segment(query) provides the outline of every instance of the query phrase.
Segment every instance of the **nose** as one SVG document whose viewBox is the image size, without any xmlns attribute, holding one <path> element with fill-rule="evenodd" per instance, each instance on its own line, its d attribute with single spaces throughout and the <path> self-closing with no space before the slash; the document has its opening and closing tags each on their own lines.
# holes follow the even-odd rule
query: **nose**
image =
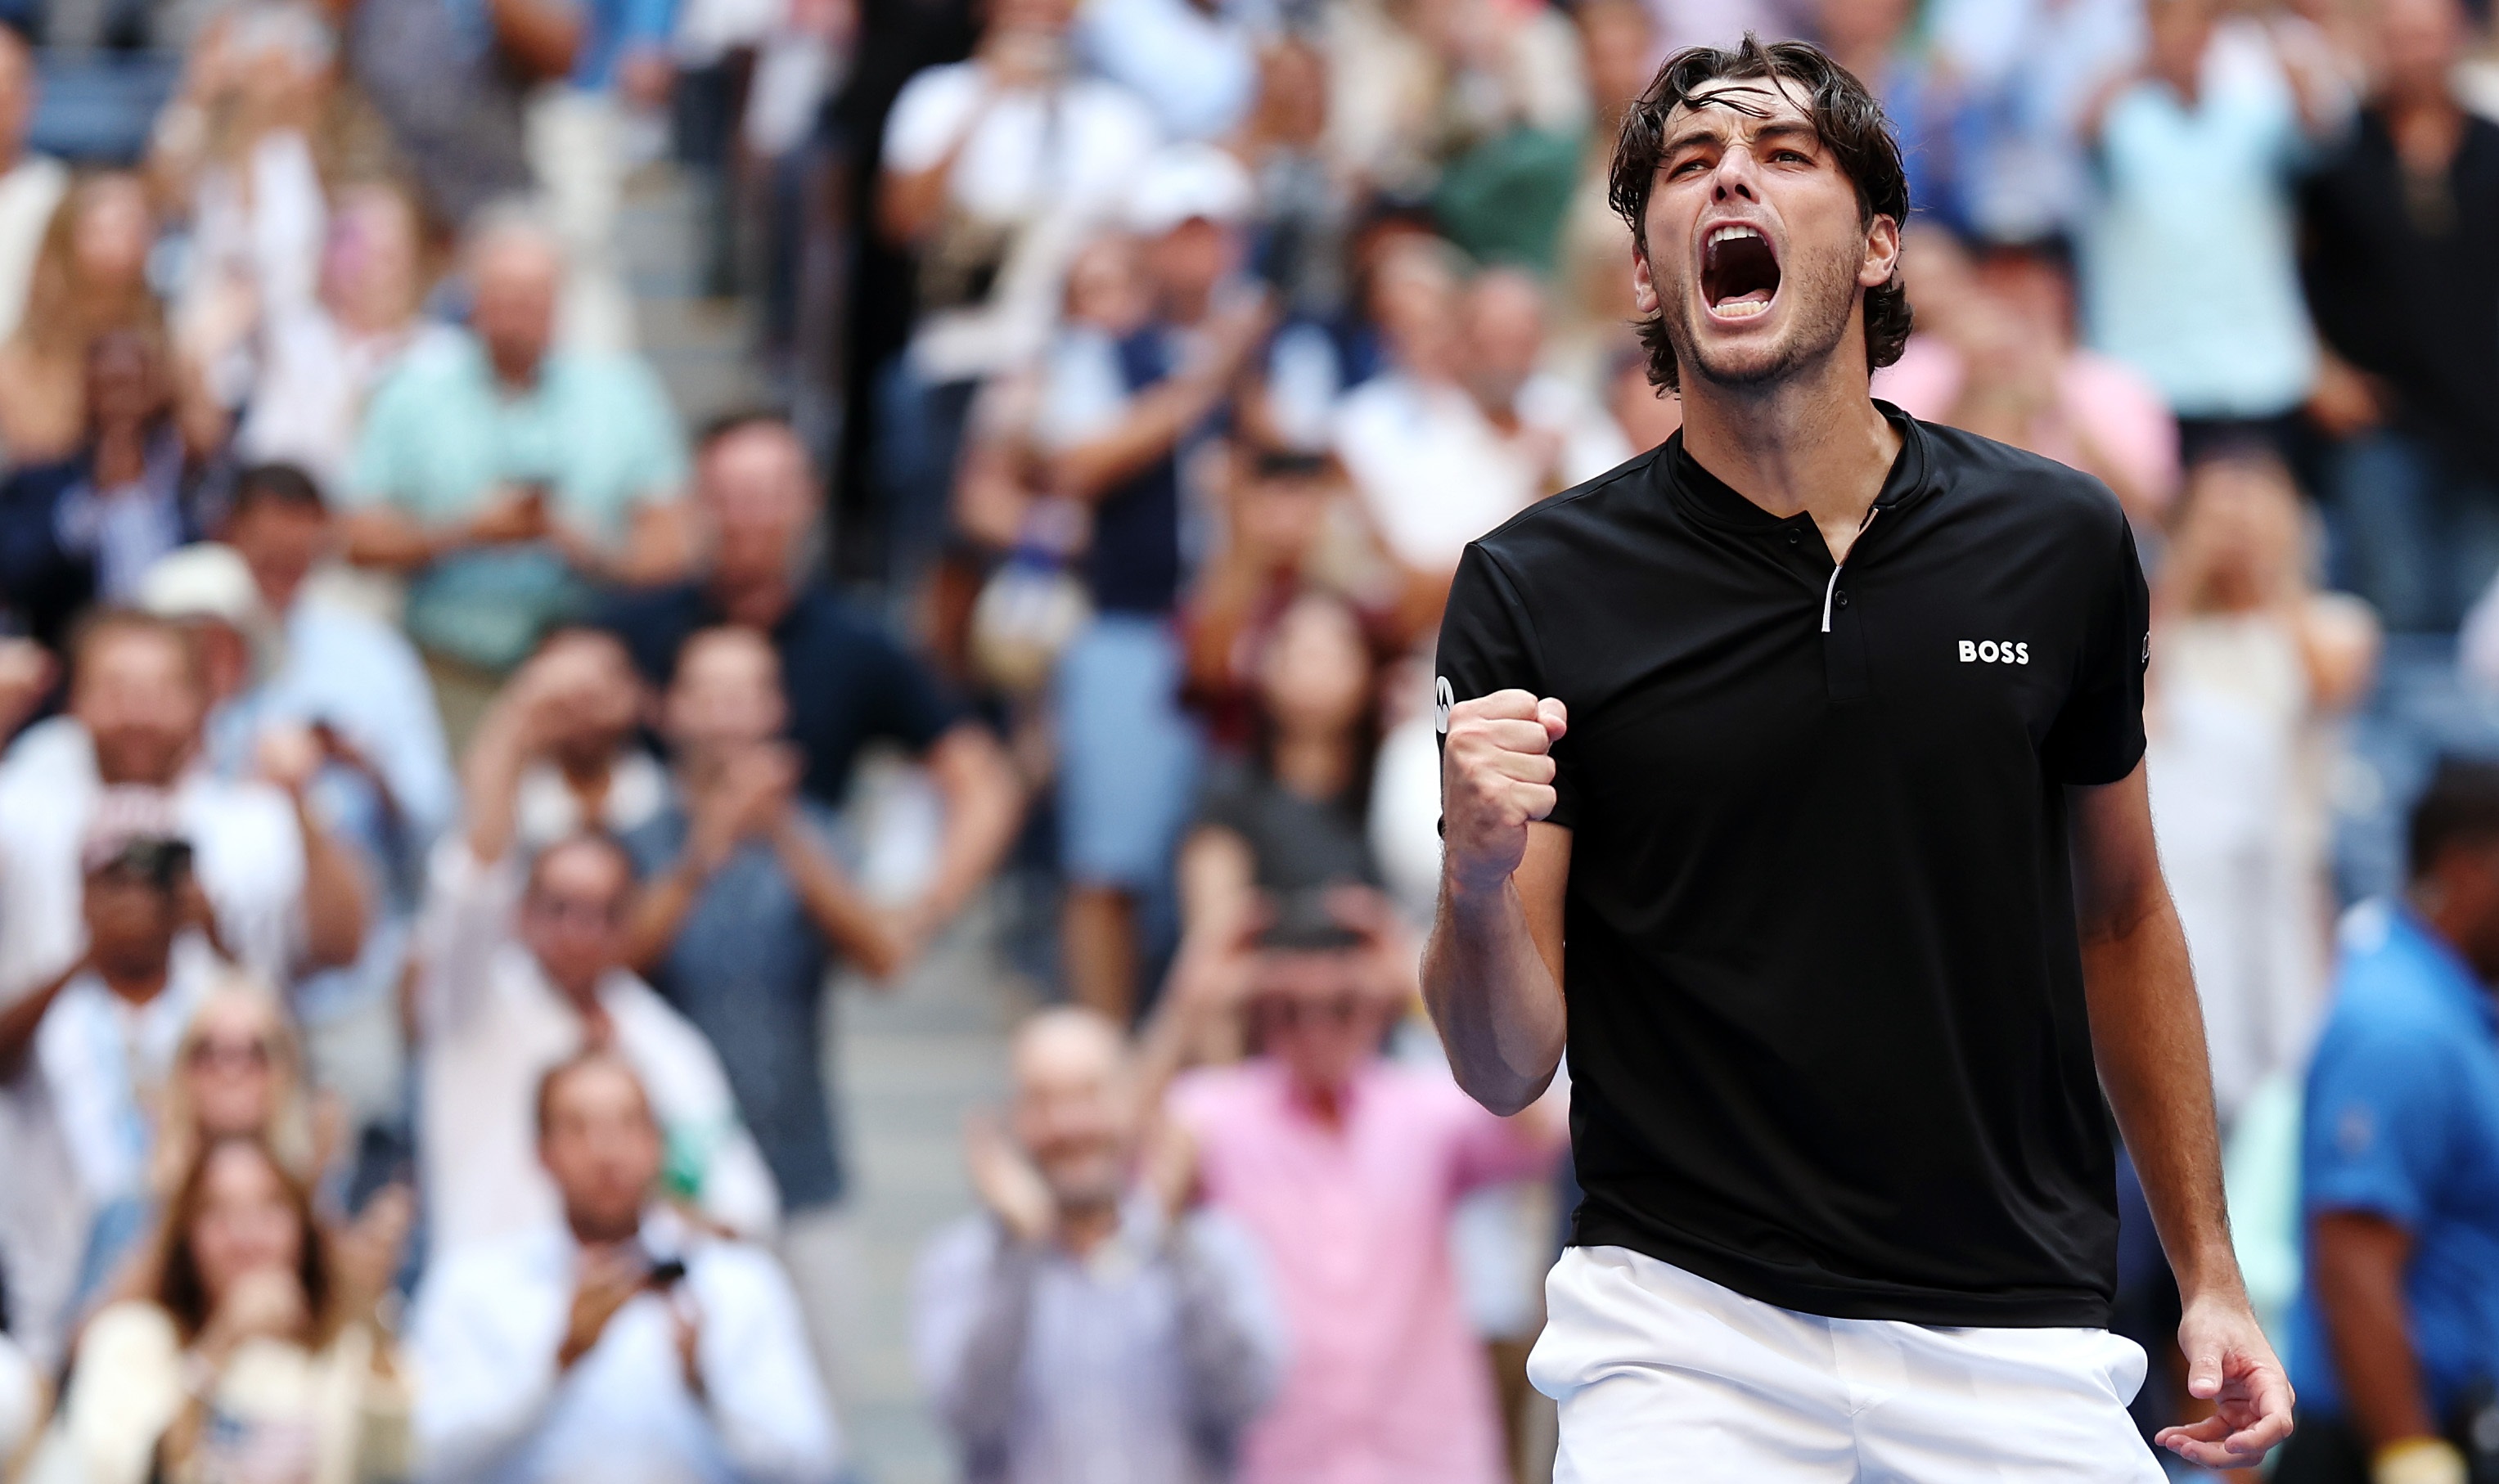
<svg viewBox="0 0 2499 1484">
<path fill-rule="evenodd" d="M 1756 165 L 1748 147 L 1737 145 L 1723 151 L 1713 176 L 1712 202 L 1724 203 L 1733 200 L 1755 202 L 1759 200 Z"/>
</svg>

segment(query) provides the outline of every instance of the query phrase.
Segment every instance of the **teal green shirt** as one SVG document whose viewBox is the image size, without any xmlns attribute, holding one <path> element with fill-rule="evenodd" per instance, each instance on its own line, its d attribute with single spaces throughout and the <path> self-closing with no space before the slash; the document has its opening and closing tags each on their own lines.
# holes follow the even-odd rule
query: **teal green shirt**
<svg viewBox="0 0 2499 1484">
<path fill-rule="evenodd" d="M 634 358 L 557 352 L 545 359 L 536 385 L 519 395 L 498 385 L 480 342 L 466 334 L 413 356 L 383 382 L 370 405 L 343 501 L 352 507 L 391 506 L 431 527 L 471 515 L 506 484 L 544 483 L 557 515 L 603 542 L 623 540 L 636 504 L 674 497 L 686 479 L 688 458 L 677 417 L 656 375 Z M 546 628 L 579 606 L 587 590 L 553 549 L 533 545 L 466 553 L 445 559 L 420 573 L 410 587 L 406 624 L 426 648 L 500 671 L 523 659 Z"/>
</svg>

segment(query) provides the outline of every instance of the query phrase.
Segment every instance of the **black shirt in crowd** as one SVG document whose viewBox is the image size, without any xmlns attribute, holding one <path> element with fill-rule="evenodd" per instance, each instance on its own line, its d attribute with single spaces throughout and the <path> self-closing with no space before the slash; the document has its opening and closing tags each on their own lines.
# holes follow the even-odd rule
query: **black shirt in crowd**
<svg viewBox="0 0 2499 1484">
<path fill-rule="evenodd" d="M 1567 703 L 1553 822 L 1573 830 L 1565 963 L 1574 1154 L 1585 1194 L 1573 1241 L 1631 1247 L 1774 1306 L 1827 1315 L 1959 1326 L 2106 1325 L 2115 1282 L 2115 1170 L 2089 1034 L 2069 864 L 2065 787 L 2122 781 L 2139 762 L 2149 599 L 2125 517 L 2104 486 L 2067 468 L 1885 408 L 1904 442 L 1868 523 L 1838 574 L 1810 516 L 1777 520 L 1702 469 L 1675 438 L 1599 480 L 1542 502 L 1467 549 L 1440 639 L 1444 703 L 1515 687 Z"/>
<path fill-rule="evenodd" d="M 2499 483 L 2499 124 L 2470 115 L 2454 157 L 2443 177 L 2411 179 L 2382 115 L 2374 110 L 2361 113 L 2349 140 L 2301 187 L 2306 293 L 2320 333 L 2337 353 L 2393 387 L 2401 421 L 2482 480 Z"/>
</svg>

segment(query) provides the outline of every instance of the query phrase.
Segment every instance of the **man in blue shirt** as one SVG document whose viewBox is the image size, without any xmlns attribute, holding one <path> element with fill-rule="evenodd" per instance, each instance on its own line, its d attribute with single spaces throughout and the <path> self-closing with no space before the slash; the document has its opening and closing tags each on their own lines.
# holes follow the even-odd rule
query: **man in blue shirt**
<svg viewBox="0 0 2499 1484">
<path fill-rule="evenodd" d="M 825 984 L 828 969 L 842 957 L 881 981 L 904 962 L 909 941 L 892 914 L 869 905 L 832 854 L 833 815 L 800 792 L 797 750 L 782 741 L 785 714 L 780 663 L 769 638 L 753 629 L 724 626 L 700 630 L 685 642 L 664 702 L 662 724 L 673 756 L 673 796 L 657 815 L 623 837 L 645 885 L 632 926 L 628 958 L 717 1048 L 742 1119 L 753 1132 L 783 1198 L 781 1255 L 793 1274 L 821 1363 L 836 1373 L 835 1351 L 860 1290 L 839 1206 L 846 1184 L 826 1076 Z"/>
<path fill-rule="evenodd" d="M 2499 1376 L 2499 1011 L 2488 985 L 2499 974 L 2499 764 L 2445 762 L 2411 818 L 2411 883 L 2403 904 L 2364 910 L 2348 928 L 2335 1003 L 2309 1075 L 2302 1151 L 2307 1274 L 2289 1353 L 2304 1418 L 2277 1475 L 2277 1484 L 2369 1478 L 2380 1484 L 2465 1484 L 2468 1464 L 2449 1436 L 2462 1437 L 2478 1391 Z"/>
</svg>

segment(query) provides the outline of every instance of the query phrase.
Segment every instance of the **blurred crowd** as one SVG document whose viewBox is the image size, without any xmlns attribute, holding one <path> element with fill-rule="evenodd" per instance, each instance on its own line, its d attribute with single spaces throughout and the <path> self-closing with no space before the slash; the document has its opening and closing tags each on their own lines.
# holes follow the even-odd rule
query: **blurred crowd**
<svg viewBox="0 0 2499 1484">
<path fill-rule="evenodd" d="M 2250 1278 L 2286 1335 L 2300 1293 L 2301 1097 L 2346 904 L 2400 886 L 2392 838 L 2439 752 L 2499 745 L 2499 80 L 2486 4 L 2444 0 L 9 0 L 0 16 L 0 1477 L 72 1482 L 839 1478 L 866 1290 L 831 1044 L 833 994 L 897 983 L 947 940 L 1045 1003 L 1014 1035 L 1009 1102 L 963 1135 L 978 1211 L 933 1236 L 912 1288 L 912 1360 L 967 1480 L 1478 1484 L 1542 1477 L 1552 1444 L 1522 1370 L 1569 1199 L 1563 1090 L 1509 1120 L 1458 1094 L 1417 1012 L 1415 948 L 1438 889 L 1432 636 L 1463 546 L 1531 504 L 1661 444 L 1678 425 L 1632 326 L 1631 235 L 1606 199 L 1613 126 L 1673 48 L 1802 35 L 1876 86 L 1905 145 L 1916 208 L 1903 263 L 1918 329 L 1876 396 L 2089 470 L 2124 502 L 2154 581 L 2150 775 L 2164 856 L 2197 967 Z M 691 406 L 642 355 L 633 202 L 660 178 L 693 194 L 701 287 L 751 307 L 758 405 Z M 2177 1301 L 2140 1220 L 2121 1278 L 2127 1322 L 2162 1354 Z M 2176 1375 L 2146 1387 L 2147 1422 L 2190 1404 Z"/>
</svg>

